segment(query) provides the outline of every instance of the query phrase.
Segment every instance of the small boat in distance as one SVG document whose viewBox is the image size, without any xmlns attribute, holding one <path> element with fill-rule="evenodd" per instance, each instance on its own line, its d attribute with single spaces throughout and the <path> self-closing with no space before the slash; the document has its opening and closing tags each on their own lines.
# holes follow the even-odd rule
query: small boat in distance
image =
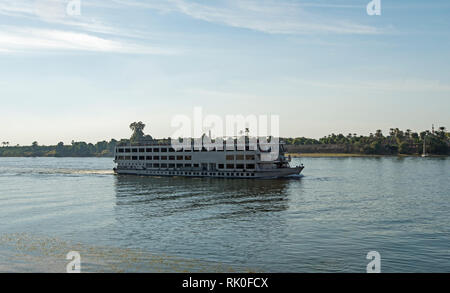
<svg viewBox="0 0 450 293">
<path fill-rule="evenodd" d="M 426 157 L 430 156 L 426 153 L 426 134 L 424 135 L 423 144 L 423 150 L 422 157 Z"/>
</svg>

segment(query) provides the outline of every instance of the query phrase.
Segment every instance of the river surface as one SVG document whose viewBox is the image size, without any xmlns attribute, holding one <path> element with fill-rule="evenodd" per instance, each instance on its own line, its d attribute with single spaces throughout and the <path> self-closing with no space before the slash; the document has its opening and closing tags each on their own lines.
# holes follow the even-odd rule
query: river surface
<svg viewBox="0 0 450 293">
<path fill-rule="evenodd" d="M 0 272 L 63 272 L 67 263 L 65 256 L 71 250 L 80 252 L 82 271 L 153 272 L 175 271 L 179 272 L 226 271 L 252 272 L 366 272 L 368 251 L 377 251 L 381 256 L 381 272 L 450 272 L 450 158 L 407 158 L 385 157 L 381 158 L 295 158 L 293 164 L 304 163 L 305 167 L 302 178 L 277 180 L 118 176 L 112 174 L 113 163 L 111 158 L 0 158 Z"/>
</svg>

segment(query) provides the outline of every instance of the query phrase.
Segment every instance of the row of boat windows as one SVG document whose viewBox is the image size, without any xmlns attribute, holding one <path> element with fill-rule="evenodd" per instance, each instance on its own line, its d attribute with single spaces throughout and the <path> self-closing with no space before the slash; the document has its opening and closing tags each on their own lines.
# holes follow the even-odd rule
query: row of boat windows
<svg viewBox="0 0 450 293">
<path fill-rule="evenodd" d="M 204 176 L 219 176 L 240 177 L 253 177 L 256 175 L 253 173 L 237 173 L 233 172 L 229 173 L 223 172 L 210 172 L 212 173 L 204 172 L 193 172 L 173 171 L 157 171 L 149 173 L 152 175 L 183 175 Z"/>
<path fill-rule="evenodd" d="M 213 148 L 209 150 L 207 148 L 203 147 L 201 150 L 197 149 L 184 149 L 176 150 L 172 148 L 117 148 L 117 152 L 120 153 L 139 153 L 160 152 L 196 152 L 203 151 L 201 152 L 212 151 L 225 151 L 223 150 L 225 149 L 219 149 Z M 234 148 L 232 149 L 226 148 L 225 150 L 227 151 L 232 151 L 241 150 L 241 149 Z M 250 150 L 249 146 L 246 146 L 245 150 L 250 152 Z M 243 147 L 242 149 L 243 152 Z"/>
<path fill-rule="evenodd" d="M 116 156 L 115 159 L 118 160 L 192 160 L 192 156 Z M 227 161 L 240 160 L 244 160 L 251 161 L 255 160 L 255 156 L 253 155 L 227 155 L 226 158 Z"/>
<path fill-rule="evenodd" d="M 209 163 L 211 164 L 207 164 L 213 169 L 247 169 L 251 170 L 255 169 L 255 164 L 221 164 Z M 144 165 L 148 168 L 200 168 L 200 164 L 174 164 L 156 163 L 150 164 L 152 163 L 148 163 Z M 130 163 L 126 164 L 122 164 L 121 166 L 144 166 L 141 164 L 137 164 Z"/>
<path fill-rule="evenodd" d="M 192 160 L 192 157 L 190 156 L 116 156 L 116 160 Z"/>
</svg>

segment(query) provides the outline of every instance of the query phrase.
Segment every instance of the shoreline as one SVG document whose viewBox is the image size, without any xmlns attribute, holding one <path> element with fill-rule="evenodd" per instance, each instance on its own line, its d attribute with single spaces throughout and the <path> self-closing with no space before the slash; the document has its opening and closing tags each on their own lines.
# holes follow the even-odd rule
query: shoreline
<svg viewBox="0 0 450 293">
<path fill-rule="evenodd" d="M 405 155 L 401 154 L 397 155 L 378 155 L 366 154 L 344 153 L 286 153 L 286 155 L 288 155 L 292 157 L 292 158 L 305 157 L 318 158 L 323 157 L 338 158 L 360 157 L 374 158 L 389 157 L 421 157 L 421 155 Z M 429 157 L 438 158 L 444 157 L 448 157 L 450 155 L 429 155 Z"/>
<path fill-rule="evenodd" d="M 357 157 L 377 158 L 382 157 L 421 157 L 421 155 L 407 154 L 388 155 L 372 154 L 345 153 L 294 153 L 286 152 L 285 154 L 292 157 L 292 158 L 305 157 L 317 158 L 322 157 L 338 157 L 342 158 Z M 1 156 L 0 154 L 0 158 L 110 158 L 114 159 L 114 156 Z M 428 157 L 435 158 L 442 158 L 449 157 L 450 155 L 443 155 L 429 154 Z"/>
</svg>

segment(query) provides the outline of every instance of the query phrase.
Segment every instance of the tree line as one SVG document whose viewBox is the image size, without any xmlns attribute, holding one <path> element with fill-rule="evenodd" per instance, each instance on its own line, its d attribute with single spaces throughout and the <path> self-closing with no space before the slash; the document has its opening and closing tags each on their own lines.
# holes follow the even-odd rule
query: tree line
<svg viewBox="0 0 450 293">
<path fill-rule="evenodd" d="M 333 134 L 317 139 L 303 137 L 291 138 L 280 138 L 288 145 L 336 145 L 345 146 L 346 152 L 351 153 L 391 155 L 401 154 L 416 155 L 422 154 L 424 141 L 426 148 L 426 152 L 430 154 L 436 154 L 445 155 L 450 154 L 450 133 L 447 132 L 445 127 L 439 127 L 437 131 L 432 130 L 428 130 L 420 132 L 414 132 L 409 129 L 405 131 L 395 128 L 391 128 L 389 134 L 385 136 L 380 129 L 366 136 L 349 133 L 348 135 L 338 134 Z M 0 157 L 93 157 L 112 157 L 117 144 L 138 140 L 143 137 L 152 138 L 149 136 L 144 136 L 143 132 L 144 124 L 140 122 L 129 125 L 133 132 L 131 139 L 123 139 L 119 141 L 114 139 L 101 141 L 94 144 L 90 143 L 72 141 L 71 145 L 66 145 L 62 142 L 51 146 L 40 145 L 35 141 L 29 146 L 10 145 L 10 142 L 2 142 L 2 147 L 0 147 Z"/>
<path fill-rule="evenodd" d="M 409 129 L 404 131 L 397 128 L 391 128 L 388 135 L 383 135 L 382 130 L 378 130 L 374 133 L 370 133 L 368 136 L 358 135 L 355 133 L 350 133 L 346 135 L 334 133 L 319 139 L 314 139 L 302 137 L 294 138 L 285 138 L 283 139 L 287 145 L 342 145 L 346 147 L 348 153 L 372 154 L 389 155 L 403 154 L 412 155 L 419 155 L 423 153 L 423 145 L 425 144 L 427 154 L 434 154 L 445 155 L 450 154 L 450 133 L 447 132 L 445 127 L 439 127 L 438 130 L 427 130 L 420 132 L 415 132 Z"/>
<path fill-rule="evenodd" d="M 7 157 L 109 157 L 113 156 L 116 145 L 119 141 L 112 139 L 109 141 L 101 141 L 94 144 L 93 143 L 79 142 L 72 141 L 71 145 L 65 145 L 62 141 L 56 145 L 47 146 L 43 145 L 39 145 L 37 141 L 33 142 L 30 146 L 9 146 L 2 142 L 3 147 L 0 148 L 0 156 Z"/>
</svg>

